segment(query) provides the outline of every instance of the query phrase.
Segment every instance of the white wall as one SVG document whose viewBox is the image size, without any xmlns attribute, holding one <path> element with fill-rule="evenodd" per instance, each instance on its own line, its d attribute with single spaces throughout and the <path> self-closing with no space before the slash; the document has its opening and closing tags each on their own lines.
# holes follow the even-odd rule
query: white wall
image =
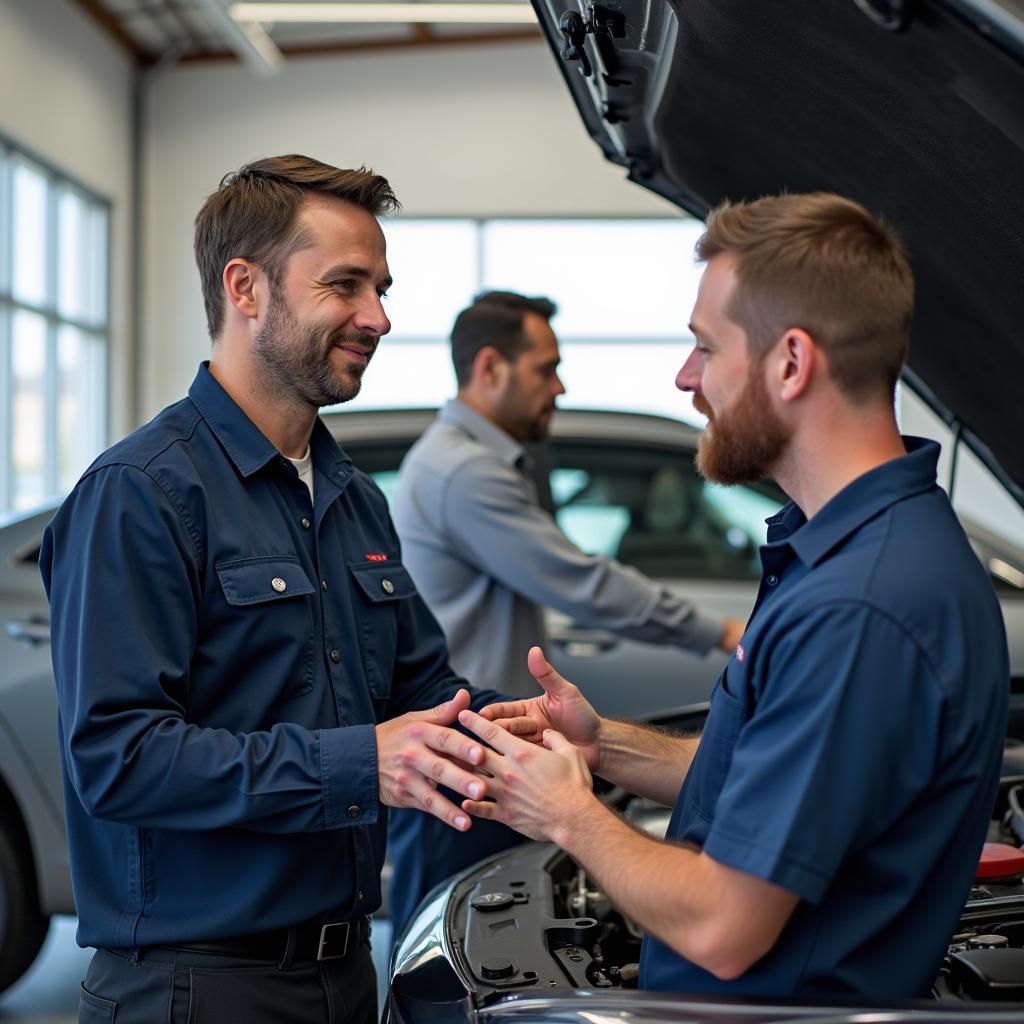
<svg viewBox="0 0 1024 1024">
<path fill-rule="evenodd" d="M 587 136 L 549 51 L 540 43 L 456 48 L 290 61 L 277 78 L 259 79 L 238 66 L 181 67 L 153 79 L 148 88 L 145 149 L 145 254 L 143 388 L 139 413 L 146 417 L 184 393 L 208 347 L 198 282 L 191 256 L 192 222 L 201 202 L 223 175 L 248 160 L 277 153 L 300 152 L 340 166 L 365 164 L 388 177 L 409 215 L 671 215 L 676 209 L 625 180 L 625 172 L 604 162 L 596 145 Z"/>
<path fill-rule="evenodd" d="M 5 134 L 112 202 L 111 269 L 110 438 L 120 437 L 131 425 L 127 414 L 131 381 L 131 297 L 130 292 L 131 236 L 130 212 L 132 133 L 131 113 L 133 66 L 129 58 L 86 14 L 66 0 L 8 0 L 0 5 L 0 128 Z"/>
</svg>

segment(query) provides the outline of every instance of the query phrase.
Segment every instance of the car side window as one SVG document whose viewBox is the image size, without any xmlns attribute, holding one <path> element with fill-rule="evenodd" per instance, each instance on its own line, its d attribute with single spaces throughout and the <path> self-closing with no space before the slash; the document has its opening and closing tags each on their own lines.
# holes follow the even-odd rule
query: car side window
<svg viewBox="0 0 1024 1024">
<path fill-rule="evenodd" d="M 363 441 L 347 444 L 342 441 L 342 445 L 357 467 L 369 475 L 380 488 L 388 502 L 389 506 L 393 503 L 397 486 L 398 470 L 402 460 L 410 447 L 413 439 L 399 439 L 385 442 L 369 442 Z"/>
<path fill-rule="evenodd" d="M 551 487 L 560 528 L 584 551 L 609 555 L 652 576 L 715 579 L 758 579 L 761 571 L 758 548 L 766 539 L 765 518 L 777 512 L 786 498 L 772 483 L 726 488 L 706 483 L 697 473 L 690 458 L 678 448 L 554 441 Z"/>
</svg>

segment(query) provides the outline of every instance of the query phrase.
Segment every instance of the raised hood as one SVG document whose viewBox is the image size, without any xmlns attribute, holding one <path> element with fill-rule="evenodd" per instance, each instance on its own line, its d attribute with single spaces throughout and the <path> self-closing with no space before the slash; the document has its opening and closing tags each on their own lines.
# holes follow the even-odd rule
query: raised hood
<svg viewBox="0 0 1024 1024">
<path fill-rule="evenodd" d="M 755 198 L 769 193 L 826 190 L 852 197 L 895 226 L 908 246 L 918 288 L 907 381 L 962 437 L 1024 506 L 1024 0 L 641 0 L 610 0 L 596 7 L 585 0 L 532 0 L 588 130 L 607 158 L 628 168 L 630 178 L 699 216 L 724 199 Z"/>
</svg>

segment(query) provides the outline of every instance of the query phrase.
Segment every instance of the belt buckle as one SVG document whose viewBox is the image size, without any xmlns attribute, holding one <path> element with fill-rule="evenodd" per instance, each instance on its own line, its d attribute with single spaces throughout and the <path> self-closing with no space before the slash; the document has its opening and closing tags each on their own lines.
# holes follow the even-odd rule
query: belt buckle
<svg viewBox="0 0 1024 1024">
<path fill-rule="evenodd" d="M 322 925 L 316 961 L 323 961 L 341 958 L 347 955 L 351 931 L 351 921 L 345 921 Z M 335 935 L 331 933 L 336 929 L 344 929 L 343 934 Z M 340 951 L 334 951 L 337 943 L 341 945 Z"/>
</svg>

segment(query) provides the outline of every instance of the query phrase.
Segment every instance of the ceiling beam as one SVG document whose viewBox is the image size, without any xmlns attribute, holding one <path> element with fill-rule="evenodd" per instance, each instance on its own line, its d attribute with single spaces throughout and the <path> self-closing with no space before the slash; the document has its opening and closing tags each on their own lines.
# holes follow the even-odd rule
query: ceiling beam
<svg viewBox="0 0 1024 1024">
<path fill-rule="evenodd" d="M 142 48 L 123 26 L 120 19 L 96 0 L 72 0 L 78 7 L 90 16 L 127 53 L 133 58 L 136 64 L 141 66 L 153 63 L 155 56 L 148 51 Z"/>
<path fill-rule="evenodd" d="M 207 15 L 217 28 L 233 55 L 256 74 L 266 77 L 276 74 L 279 66 L 284 61 L 284 55 L 258 22 L 240 24 L 231 17 L 227 9 L 228 0 L 196 0 L 198 8 Z"/>
<path fill-rule="evenodd" d="M 281 52 L 287 59 L 340 55 L 386 50 L 427 49 L 465 45 L 484 45 L 527 42 L 538 43 L 543 37 L 538 27 L 504 32 L 487 32 L 440 36 L 432 33 L 428 38 L 400 38 L 328 43 L 282 47 Z M 204 53 L 189 54 L 182 57 L 180 64 L 231 61 L 237 56 L 229 51 L 213 51 Z"/>
</svg>

